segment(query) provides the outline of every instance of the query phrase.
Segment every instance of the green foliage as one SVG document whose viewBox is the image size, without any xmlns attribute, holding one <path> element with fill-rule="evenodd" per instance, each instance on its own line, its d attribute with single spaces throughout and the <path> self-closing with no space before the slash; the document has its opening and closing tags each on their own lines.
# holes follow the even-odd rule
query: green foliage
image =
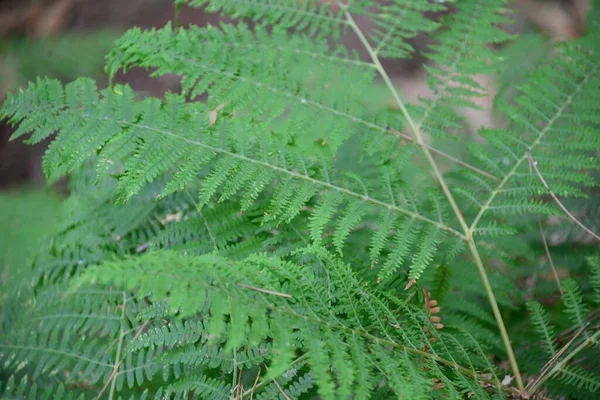
<svg viewBox="0 0 600 400">
<path fill-rule="evenodd" d="M 600 388 L 600 378 L 595 361 L 599 355 L 600 347 L 599 343 L 600 331 L 591 331 L 587 329 L 593 316 L 590 312 L 590 305 L 598 306 L 599 287 L 595 287 L 593 292 L 594 300 L 588 303 L 582 298 L 580 286 L 572 280 L 566 280 L 563 285 L 564 293 L 562 300 L 566 317 L 562 317 L 559 323 L 565 330 L 560 336 L 556 334 L 556 329 L 550 321 L 549 313 L 537 302 L 531 302 L 527 304 L 532 316 L 533 322 L 542 342 L 542 347 L 546 357 L 550 356 L 550 361 L 545 366 L 541 375 L 529 385 L 540 385 L 540 382 L 551 381 L 546 385 L 549 393 L 558 393 L 565 390 L 560 385 L 568 385 L 582 391 L 585 397 L 594 397 L 588 393 L 597 392 Z M 594 270 L 597 264 L 597 257 L 587 259 L 590 265 Z M 569 361 L 578 356 L 579 362 L 570 366 Z M 580 352 L 585 352 L 585 356 L 581 357 Z M 578 392 L 571 389 L 573 394 Z M 560 344 L 560 348 L 556 344 Z"/>
<path fill-rule="evenodd" d="M 504 1 L 457 0 L 451 13 L 439 20 L 434 16 L 451 2 L 409 1 L 370 1 L 338 2 L 339 11 L 309 0 L 227 1 L 176 1 L 241 18 L 236 24 L 190 28 L 131 29 L 115 42 L 105 61 L 109 79 L 122 69 L 145 68 L 153 75 L 181 75 L 182 92 L 141 100 L 127 84 L 99 89 L 95 80 L 83 77 L 67 84 L 41 77 L 7 99 L 0 108 L 0 117 L 17 126 L 13 136 L 34 144 L 52 136 L 42 167 L 50 183 L 68 175 L 70 195 L 56 212 L 57 224 L 37 240 L 26 225 L 17 256 L 32 255 L 31 259 L 4 264 L 0 353 L 4 397 L 31 398 L 150 398 L 266 399 L 511 398 L 542 393 L 591 398 L 600 390 L 597 368 L 598 332 L 593 311 L 600 297 L 599 265 L 595 247 L 567 233 L 569 253 L 552 246 L 558 265 L 571 276 L 561 282 L 562 304 L 544 307 L 539 303 L 558 291 L 553 280 L 546 282 L 538 217 L 564 218 L 563 212 L 548 195 L 544 181 L 561 200 L 588 204 L 598 187 L 600 87 L 597 30 L 538 59 L 513 89 L 497 101 L 506 123 L 502 129 L 481 129 L 482 142 L 461 135 L 461 108 L 475 108 L 486 90 L 474 76 L 501 72 L 508 63 L 488 46 L 511 38 L 497 26 L 507 21 Z M 424 31 L 436 40 L 426 51 L 432 98 L 405 105 L 380 63 L 380 57 L 403 58 L 414 52 L 407 40 Z M 442 170 L 438 165 L 448 142 L 469 148 L 463 162 Z M 381 76 L 400 111 L 379 108 L 375 80 Z M 368 54 L 367 60 L 338 43 L 342 34 L 355 33 Z M 354 21 L 356 16 L 371 18 L 373 29 L 364 33 Z M 399 141 L 395 131 L 412 138 L 409 144 Z M 13 199 L 0 209 L 10 211 Z"/>
</svg>

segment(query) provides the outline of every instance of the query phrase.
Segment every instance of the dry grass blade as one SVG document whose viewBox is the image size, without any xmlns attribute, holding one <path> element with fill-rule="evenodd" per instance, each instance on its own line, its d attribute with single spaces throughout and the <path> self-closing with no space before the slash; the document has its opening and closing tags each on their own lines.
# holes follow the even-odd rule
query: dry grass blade
<svg viewBox="0 0 600 400">
<path fill-rule="evenodd" d="M 538 215 L 538 225 L 543 244 L 545 251 L 546 256 L 550 265 L 552 272 L 560 293 L 562 297 L 564 294 L 560 281 L 553 259 L 551 255 L 543 229 L 541 220 Z"/>
<path fill-rule="evenodd" d="M 280 385 L 277 381 L 276 379 L 273 379 L 274 384 L 275 384 L 280 392 L 284 397 L 287 400 L 291 400 L 291 399 L 284 391 Z"/>
<path fill-rule="evenodd" d="M 540 180 L 553 199 L 566 215 L 581 228 L 596 239 L 600 241 L 600 236 L 599 236 L 581 223 L 562 203 L 550 188 L 546 181 L 542 175 L 537 167 L 537 165 L 532 156 L 530 152 L 528 152 L 528 155 L 530 163 L 537 175 Z"/>
<path fill-rule="evenodd" d="M 116 376 L 117 373 L 123 361 L 124 360 L 120 360 L 115 366 L 111 374 L 103 387 L 95 399 L 99 400 L 110 384 Z M 136 333 L 133 338 L 133 339 L 137 338 L 146 327 L 150 321 L 146 320 L 142 325 Z"/>
<path fill-rule="evenodd" d="M 270 294 L 282 297 L 291 298 L 292 296 L 288 294 L 269 290 L 267 289 L 263 289 L 240 283 L 238 283 L 238 286 L 249 289 L 264 293 Z"/>
<path fill-rule="evenodd" d="M 547 378 L 549 372 L 561 355 L 563 355 L 575 340 L 578 336 L 579 337 L 588 326 L 590 322 L 588 322 L 574 335 L 572 339 L 551 358 L 542 369 L 538 377 L 527 385 L 525 393 L 528 395 L 528 398 L 535 393 L 535 392 Z M 576 354 L 581 348 L 581 344 L 579 347 L 571 354 Z M 566 357 L 567 359 L 571 357 Z"/>
</svg>

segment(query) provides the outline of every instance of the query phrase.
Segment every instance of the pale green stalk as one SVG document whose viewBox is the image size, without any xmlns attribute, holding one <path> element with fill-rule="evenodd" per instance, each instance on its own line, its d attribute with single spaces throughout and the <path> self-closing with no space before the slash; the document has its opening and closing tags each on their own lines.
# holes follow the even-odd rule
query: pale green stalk
<svg viewBox="0 0 600 400">
<path fill-rule="evenodd" d="M 344 13 L 349 25 L 352 28 L 367 51 L 376 69 L 390 91 L 408 124 L 412 131 L 416 141 L 420 146 L 426 158 L 429 163 L 440 186 L 452 208 L 459 222 L 464 233 L 464 238 L 467 242 L 471 253 L 480 274 L 482 282 L 499 329 L 500 333 L 517 386 L 520 391 L 524 390 L 523 382 L 516 359 L 505 325 L 489 280 L 473 238 L 473 232 L 469 227 L 464 218 L 444 178 L 428 148 L 424 146 L 425 142 L 423 136 L 398 93 L 385 70 L 382 66 L 378 56 L 359 27 L 358 27 L 351 14 L 345 8 Z"/>
<path fill-rule="evenodd" d="M 127 299 L 125 292 L 123 292 L 123 300 L 121 312 L 121 326 L 118 343 L 117 352 L 115 359 L 115 371 L 119 368 L 122 348 L 125 334 L 124 330 L 125 316 L 125 310 Z M 116 372 L 112 378 L 108 399 L 112 400 L 113 398 L 116 386 Z"/>
</svg>

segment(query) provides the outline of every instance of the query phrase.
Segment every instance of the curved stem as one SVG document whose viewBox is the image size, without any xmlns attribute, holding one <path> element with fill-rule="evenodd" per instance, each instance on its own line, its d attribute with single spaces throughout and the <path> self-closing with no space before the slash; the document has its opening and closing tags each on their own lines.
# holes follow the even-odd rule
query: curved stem
<svg viewBox="0 0 600 400">
<path fill-rule="evenodd" d="M 242 400 L 245 396 L 250 395 L 251 395 L 256 391 L 261 389 L 267 385 L 273 380 L 269 379 L 264 379 L 264 380 L 257 384 L 253 385 L 253 387 L 243 392 L 242 397 L 241 395 Z M 290 369 L 295 365 L 307 358 L 308 354 L 306 353 L 297 358 L 289 364 L 286 370 Z"/>
<path fill-rule="evenodd" d="M 174 12 L 174 24 L 173 28 L 176 29 L 181 26 L 180 15 L 181 9 L 181 5 L 180 3 L 176 3 L 174 7 L 175 7 Z"/>
<path fill-rule="evenodd" d="M 484 266 L 481 260 L 479 253 L 472 237 L 468 240 L 468 244 L 480 275 L 483 285 L 488 296 L 489 301 L 499 329 L 501 337 L 505 347 L 510 365 L 516 380 L 517 386 L 520 391 L 524 391 L 525 388 L 511 343 L 496 300 Z"/>
<path fill-rule="evenodd" d="M 125 292 L 123 292 L 123 301 L 121 311 L 121 327 L 120 331 L 116 357 L 115 358 L 115 366 L 113 372 L 117 371 L 122 361 L 120 361 L 122 348 L 125 335 L 124 331 L 125 317 L 125 310 L 127 299 Z M 116 383 L 117 379 L 116 380 L 116 374 L 112 376 L 112 378 L 108 399 L 112 400 L 115 392 Z"/>
<path fill-rule="evenodd" d="M 455 214 L 464 233 L 464 238 L 468 243 L 471 254 L 475 262 L 479 272 L 502 339 L 517 386 L 520 391 L 524 390 L 523 382 L 507 331 L 494 294 L 477 248 L 473 239 L 473 232 L 469 227 L 450 190 L 429 149 L 423 145 L 425 142 L 423 136 L 398 93 L 385 70 L 381 64 L 378 56 L 346 8 L 344 13 L 349 25 L 353 30 L 367 51 L 371 59 L 384 82 L 390 91 L 400 110 L 409 125 L 417 143 L 420 144 L 426 159 L 429 163 L 440 186 Z"/>
</svg>

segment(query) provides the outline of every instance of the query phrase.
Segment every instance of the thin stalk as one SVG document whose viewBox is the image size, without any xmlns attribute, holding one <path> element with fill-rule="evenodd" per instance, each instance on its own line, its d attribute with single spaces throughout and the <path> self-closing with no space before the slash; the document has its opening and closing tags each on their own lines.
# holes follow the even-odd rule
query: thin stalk
<svg viewBox="0 0 600 400">
<path fill-rule="evenodd" d="M 123 292 L 123 300 L 121 312 L 121 319 L 122 317 L 119 339 L 115 361 L 115 366 L 114 371 L 118 370 L 121 363 L 120 361 L 122 348 L 124 340 L 124 336 L 125 310 L 127 299 L 125 292 Z M 113 398 L 116 386 L 116 373 L 112 378 L 108 399 L 112 400 Z"/>
<path fill-rule="evenodd" d="M 543 228 L 541 219 L 538 215 L 537 219 L 538 225 L 539 230 L 546 256 L 552 271 L 553 276 L 557 285 L 561 298 L 564 294 L 564 292 L 561 285 L 559 276 L 549 249 L 547 241 L 545 237 L 545 233 Z"/>
<path fill-rule="evenodd" d="M 178 28 L 181 25 L 180 18 L 181 5 L 180 3 L 176 3 L 174 7 L 174 29 Z"/>
<path fill-rule="evenodd" d="M 477 248 L 473 239 L 472 233 L 442 175 L 429 149 L 423 145 L 425 142 L 423 136 L 398 93 L 387 73 L 381 64 L 378 56 L 346 8 L 344 13 L 349 25 L 356 34 L 367 51 L 379 74 L 390 91 L 400 110 L 412 131 L 416 141 L 420 146 L 433 171 L 436 178 L 441 188 L 452 208 L 464 233 L 464 238 L 468 243 L 473 258 L 480 274 L 482 282 L 499 329 L 500 333 L 518 389 L 523 392 L 524 388 L 523 382 L 506 328 L 494 294 Z"/>
<path fill-rule="evenodd" d="M 535 172 L 543 185 L 549 193 L 552 198 L 568 217 L 586 232 L 596 239 L 600 241 L 600 236 L 588 228 L 582 223 L 568 210 L 551 189 L 548 184 L 539 170 L 535 161 L 534 161 L 530 151 L 528 151 L 527 155 L 529 159 L 531 167 L 535 170 Z"/>
<path fill-rule="evenodd" d="M 243 392 L 242 397 L 242 398 L 248 395 L 252 396 L 254 392 L 261 389 L 265 386 L 269 384 L 271 381 L 270 379 L 266 379 L 258 383 L 258 385 L 256 381 L 252 388 L 249 389 Z M 286 369 L 287 370 L 291 369 L 292 367 L 300 362 L 301 362 L 308 357 L 308 353 L 307 352 L 290 363 Z"/>
<path fill-rule="evenodd" d="M 238 388 L 237 386 L 238 382 L 238 376 L 237 378 L 238 373 L 237 360 L 237 352 L 234 348 L 233 353 L 233 371 L 232 386 L 231 393 L 235 392 Z"/>
<path fill-rule="evenodd" d="M 515 377 L 518 389 L 522 392 L 525 388 L 523 382 L 513 349 L 499 308 L 486 272 L 473 238 L 469 238 L 468 244 L 480 275 L 483 285 L 488 296 L 489 301 L 499 329 L 501 337 L 505 347 L 511 368 Z"/>
</svg>

